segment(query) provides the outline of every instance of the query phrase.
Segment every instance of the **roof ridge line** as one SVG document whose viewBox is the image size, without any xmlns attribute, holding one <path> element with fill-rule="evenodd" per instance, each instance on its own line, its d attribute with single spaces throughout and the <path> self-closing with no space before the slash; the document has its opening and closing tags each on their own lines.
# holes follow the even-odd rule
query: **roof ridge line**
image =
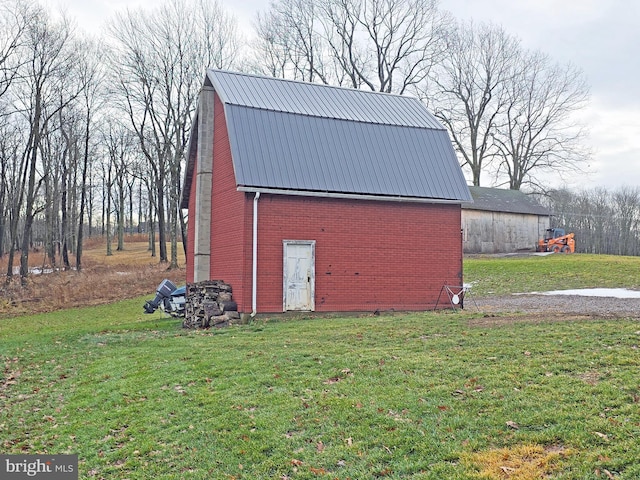
<svg viewBox="0 0 640 480">
<path fill-rule="evenodd" d="M 207 71 L 216 72 L 226 74 L 250 77 L 265 80 L 301 84 L 339 90 L 344 90 L 352 92 L 356 92 L 400 98 L 408 100 L 416 100 L 422 102 L 419 98 L 414 96 L 388 92 L 383 92 L 372 90 L 366 90 L 352 87 L 340 86 L 322 83 L 318 83 L 301 80 L 295 80 L 249 73 L 213 68 L 208 68 Z"/>
</svg>

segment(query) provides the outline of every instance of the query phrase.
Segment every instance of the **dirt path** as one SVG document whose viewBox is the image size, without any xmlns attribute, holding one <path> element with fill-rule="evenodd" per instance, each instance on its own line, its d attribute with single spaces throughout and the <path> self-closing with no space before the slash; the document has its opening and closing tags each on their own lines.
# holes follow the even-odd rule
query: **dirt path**
<svg viewBox="0 0 640 480">
<path fill-rule="evenodd" d="M 604 297 L 592 297 L 573 295 L 552 295 L 519 294 L 515 295 L 476 298 L 472 296 L 467 298 L 465 302 L 465 308 L 472 312 L 477 306 L 480 311 L 488 314 L 507 313 L 528 313 L 545 316 L 556 315 L 562 318 L 569 316 L 609 318 L 635 318 L 640 319 L 640 299 Z"/>
</svg>

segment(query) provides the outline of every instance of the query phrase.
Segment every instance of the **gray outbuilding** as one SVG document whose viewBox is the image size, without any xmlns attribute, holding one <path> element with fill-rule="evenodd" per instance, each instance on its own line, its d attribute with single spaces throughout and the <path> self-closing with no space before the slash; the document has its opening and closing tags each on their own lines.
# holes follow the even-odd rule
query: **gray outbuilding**
<svg viewBox="0 0 640 480">
<path fill-rule="evenodd" d="M 541 205 L 531 196 L 520 191 L 503 189 L 479 187 L 468 187 L 473 198 L 473 203 L 463 203 L 461 214 L 464 253 L 512 253 L 525 250 L 534 250 L 538 240 L 544 236 L 545 230 L 549 227 L 550 211 Z"/>
</svg>

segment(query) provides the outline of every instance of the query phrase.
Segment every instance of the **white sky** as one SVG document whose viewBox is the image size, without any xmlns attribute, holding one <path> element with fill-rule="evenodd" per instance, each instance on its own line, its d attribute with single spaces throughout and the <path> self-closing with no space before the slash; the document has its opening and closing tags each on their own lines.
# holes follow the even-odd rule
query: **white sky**
<svg viewBox="0 0 640 480">
<path fill-rule="evenodd" d="M 440 0 L 441 7 L 460 19 L 501 24 L 507 32 L 520 38 L 525 47 L 542 50 L 561 62 L 569 62 L 583 70 L 591 87 L 591 101 L 582 118 L 590 132 L 588 140 L 594 153 L 589 169 L 592 173 L 585 177 L 571 179 L 565 183 L 553 177 L 550 186 L 567 186 L 574 189 L 604 187 L 612 190 L 623 186 L 640 187 L 640 96 L 637 85 L 640 66 L 640 2 L 622 0 Z M 95 33 L 113 12 L 126 8 L 151 8 L 157 0 L 63 0 L 58 4 L 66 6 L 66 12 L 76 19 L 80 27 Z M 219 0 L 225 9 L 236 16 L 243 30 L 249 31 L 256 12 L 268 8 L 269 0 Z"/>
</svg>

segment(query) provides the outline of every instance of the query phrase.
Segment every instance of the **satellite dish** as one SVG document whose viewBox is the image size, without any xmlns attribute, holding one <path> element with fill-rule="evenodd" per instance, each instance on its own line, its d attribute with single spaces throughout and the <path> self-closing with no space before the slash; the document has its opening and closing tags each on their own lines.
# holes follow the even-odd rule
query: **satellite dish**
<svg viewBox="0 0 640 480">
<path fill-rule="evenodd" d="M 458 305 L 460 303 L 460 299 L 458 294 L 454 294 L 451 299 L 453 304 L 456 305 Z"/>
</svg>

